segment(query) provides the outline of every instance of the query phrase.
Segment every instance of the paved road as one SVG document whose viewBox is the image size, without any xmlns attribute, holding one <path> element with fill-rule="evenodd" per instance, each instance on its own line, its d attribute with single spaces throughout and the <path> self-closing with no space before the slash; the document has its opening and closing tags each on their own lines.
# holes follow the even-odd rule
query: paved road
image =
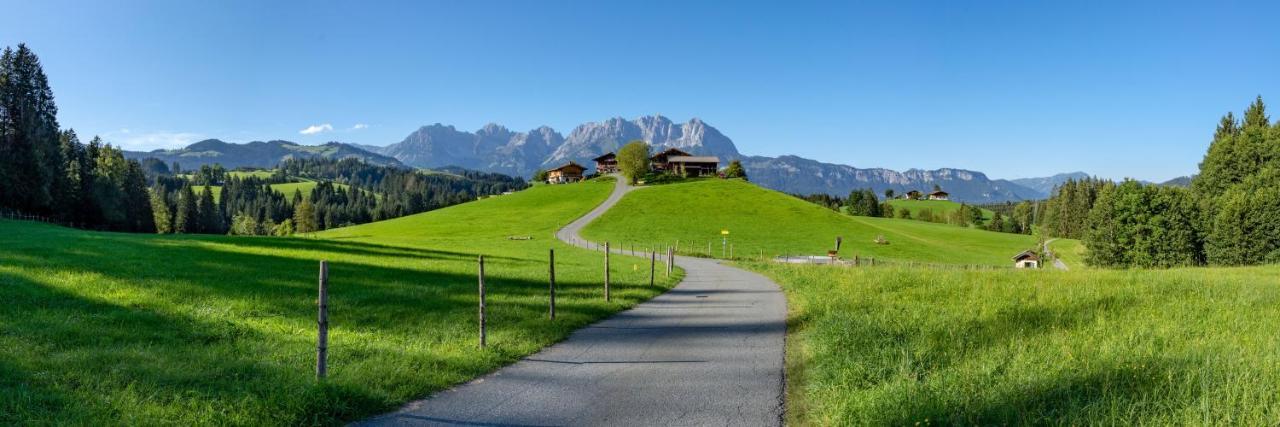
<svg viewBox="0 0 1280 427">
<path fill-rule="evenodd" d="M 778 286 L 762 276 L 705 259 L 678 257 L 676 264 L 686 270 L 686 278 L 672 290 L 638 306 L 575 332 L 566 340 L 487 376 L 405 406 L 400 411 L 365 421 L 364 425 L 501 425 L 505 426 L 580 425 L 726 425 L 739 426 L 778 425 L 782 424 L 784 386 L 783 367 L 786 304 Z M 630 189 L 620 178 L 615 191 L 604 204 L 556 233 L 559 239 L 585 245 L 577 232 L 619 200 Z"/>
<path fill-rule="evenodd" d="M 1049 254 L 1053 261 L 1053 266 L 1058 269 L 1063 270 L 1070 270 L 1066 263 L 1062 261 L 1055 256 L 1053 256 L 1053 253 L 1050 248 L 1051 244 L 1058 239 L 1054 238 L 1046 241 L 1043 249 L 1045 253 Z"/>
</svg>

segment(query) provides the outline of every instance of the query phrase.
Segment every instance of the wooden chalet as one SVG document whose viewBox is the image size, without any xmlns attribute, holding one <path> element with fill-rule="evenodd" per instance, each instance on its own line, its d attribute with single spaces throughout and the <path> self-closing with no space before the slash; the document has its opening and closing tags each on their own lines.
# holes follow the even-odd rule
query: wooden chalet
<svg viewBox="0 0 1280 427">
<path fill-rule="evenodd" d="M 940 200 L 944 201 L 949 200 L 949 193 L 939 190 L 938 191 L 934 191 L 929 194 L 928 197 L 929 200 Z"/>
<path fill-rule="evenodd" d="M 910 190 L 903 195 L 904 198 L 908 200 L 915 200 L 920 199 L 922 192 L 915 190 Z"/>
<path fill-rule="evenodd" d="M 718 157 L 712 156 L 673 156 L 667 157 L 667 170 L 672 173 L 684 176 L 692 177 L 705 176 L 713 176 L 717 174 L 719 161 Z"/>
<path fill-rule="evenodd" d="M 1039 259 L 1035 252 L 1030 250 L 1022 252 L 1015 256 L 1013 258 L 1015 268 L 1039 268 Z"/>
<path fill-rule="evenodd" d="M 583 180 L 584 167 L 571 161 L 566 164 L 548 171 L 547 180 L 548 184 L 557 184 L 578 182 Z"/>
<path fill-rule="evenodd" d="M 691 157 L 691 154 L 675 148 L 669 148 L 650 157 L 651 169 L 657 171 L 668 171 L 670 157 Z"/>
<path fill-rule="evenodd" d="M 601 175 L 615 173 L 619 171 L 615 153 L 611 152 L 592 159 L 596 164 L 596 172 Z"/>
</svg>

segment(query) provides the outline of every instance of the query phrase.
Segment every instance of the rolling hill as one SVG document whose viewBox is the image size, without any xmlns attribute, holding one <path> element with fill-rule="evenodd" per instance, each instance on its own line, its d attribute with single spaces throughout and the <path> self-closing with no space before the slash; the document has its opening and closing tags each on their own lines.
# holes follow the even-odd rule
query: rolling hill
<svg viewBox="0 0 1280 427">
<path fill-rule="evenodd" d="M 552 239 L 554 229 L 591 209 L 609 194 L 611 182 L 594 182 L 568 186 L 546 186 L 402 218 L 290 238 L 134 234 L 80 231 L 37 223 L 0 220 L 0 366 L 0 424 L 151 425 L 337 425 L 389 410 L 407 401 L 475 377 L 560 340 L 575 329 L 660 293 L 679 279 L 658 277 L 661 286 L 648 287 L 646 272 L 620 267 L 629 257 L 616 257 L 611 304 L 602 301 L 599 280 L 603 254 L 569 247 Z M 314 381 L 317 260 L 330 261 L 330 370 L 325 382 Z M 476 350 L 476 258 L 486 254 L 490 346 Z M 546 319 L 547 249 L 557 251 L 558 316 L 554 322 Z M 511 235 L 528 236 L 533 240 L 508 240 Z"/>
<path fill-rule="evenodd" d="M 884 261 L 923 262 L 949 264 L 1008 266 L 1010 257 L 1037 244 L 1032 236 L 993 232 L 911 220 L 847 216 L 781 193 L 738 180 L 705 180 L 640 188 L 630 193 L 616 206 L 584 230 L 584 237 L 598 241 L 608 240 L 623 245 L 631 243 L 662 246 L 679 242 L 681 253 L 705 253 L 710 242 L 714 256 L 720 257 L 722 252 L 721 230 L 729 230 L 728 241 L 734 245 L 734 255 L 740 258 L 770 257 L 787 254 L 822 255 L 833 247 L 836 236 L 844 237 L 841 257 L 872 257 Z M 883 236 L 889 244 L 875 244 L 877 236 Z"/>
</svg>

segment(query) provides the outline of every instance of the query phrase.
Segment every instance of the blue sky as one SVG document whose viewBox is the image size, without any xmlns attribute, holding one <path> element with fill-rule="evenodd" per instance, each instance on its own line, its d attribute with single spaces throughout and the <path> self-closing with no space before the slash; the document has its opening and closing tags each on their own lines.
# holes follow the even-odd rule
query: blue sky
<svg viewBox="0 0 1280 427">
<path fill-rule="evenodd" d="M 1241 110 L 1258 94 L 1280 101 L 1280 3 L 1074 2 L 876 2 L 872 3 L 584 2 L 93 2 L 3 1 L 0 17 L 0 46 L 26 42 L 40 55 L 55 90 L 62 124 L 134 149 L 180 146 L 206 137 L 235 141 L 283 139 L 312 144 L 333 140 L 376 145 L 395 143 L 419 126 L 439 122 L 472 131 L 491 121 L 522 131 L 546 124 L 566 133 L 581 122 L 659 113 L 678 121 L 700 117 L 732 138 L 745 154 L 792 154 L 860 167 L 917 168 L 957 167 L 983 171 L 995 178 L 1017 178 L 1080 170 L 1106 177 L 1161 180 L 1195 172 L 1220 115 Z"/>
</svg>

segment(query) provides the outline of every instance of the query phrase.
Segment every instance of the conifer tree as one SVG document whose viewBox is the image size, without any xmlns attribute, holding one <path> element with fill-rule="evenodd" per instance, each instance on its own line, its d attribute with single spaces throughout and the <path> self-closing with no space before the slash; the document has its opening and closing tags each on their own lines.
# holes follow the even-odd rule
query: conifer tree
<svg viewBox="0 0 1280 427">
<path fill-rule="evenodd" d="M 189 185 L 184 185 L 179 194 L 177 204 L 177 209 L 174 215 L 174 231 L 177 233 L 194 233 L 199 232 L 199 227 L 198 223 L 199 217 L 196 196 Z"/>
</svg>

